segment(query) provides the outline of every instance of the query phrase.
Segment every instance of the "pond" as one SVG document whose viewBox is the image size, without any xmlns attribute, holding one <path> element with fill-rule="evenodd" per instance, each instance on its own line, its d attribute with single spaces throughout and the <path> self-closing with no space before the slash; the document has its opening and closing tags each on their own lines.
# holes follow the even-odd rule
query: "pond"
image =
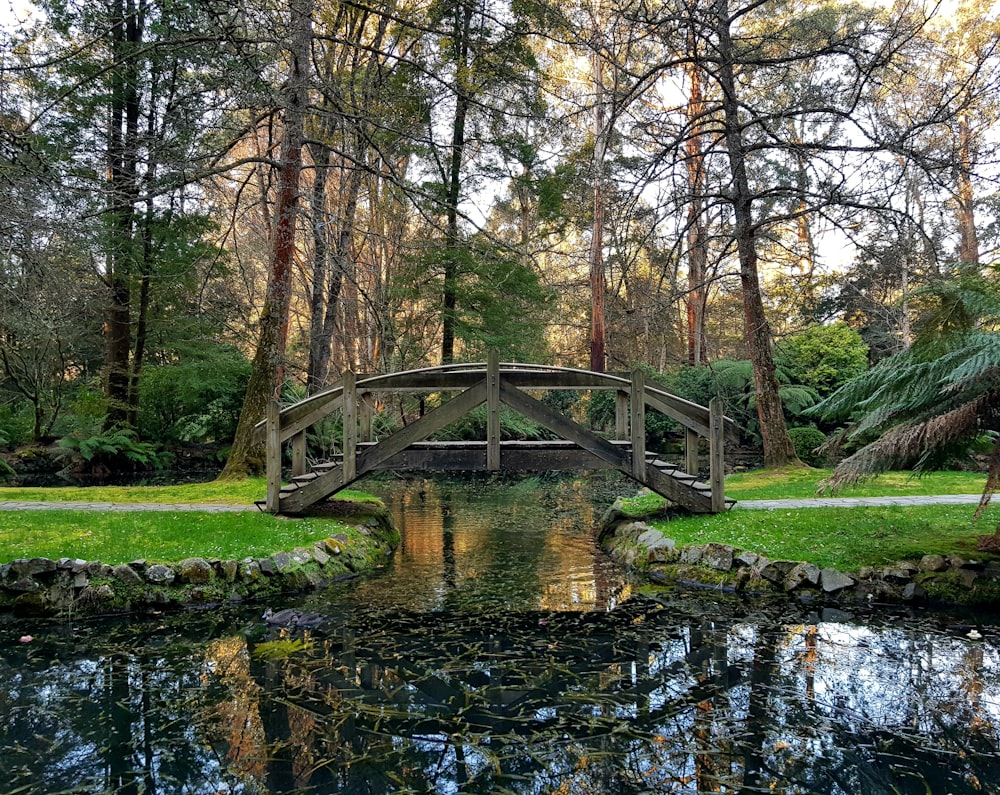
<svg viewBox="0 0 1000 795">
<path fill-rule="evenodd" d="M 645 591 L 595 550 L 595 521 L 621 484 L 597 476 L 584 479 L 385 481 L 364 484 L 390 503 L 404 538 L 400 549 L 384 570 L 312 595 L 269 605 L 320 614 L 323 622 L 309 631 L 267 626 L 259 604 L 131 619 L 0 622 L 0 791 L 10 793 L 702 793 L 979 793 L 1000 791 L 1000 631 L 979 619 L 931 613 L 852 613 L 783 601 L 754 601 L 706 591 Z"/>
</svg>

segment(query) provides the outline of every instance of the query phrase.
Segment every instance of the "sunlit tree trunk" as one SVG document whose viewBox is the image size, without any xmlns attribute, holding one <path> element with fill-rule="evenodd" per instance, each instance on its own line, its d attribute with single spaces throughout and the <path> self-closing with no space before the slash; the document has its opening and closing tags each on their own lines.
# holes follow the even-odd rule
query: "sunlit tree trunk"
<svg viewBox="0 0 1000 795">
<path fill-rule="evenodd" d="M 735 220 L 734 238 L 738 252 L 743 303 L 746 344 L 753 369 L 758 416 L 763 444 L 765 467 L 779 467 L 798 460 L 785 423 L 771 344 L 771 331 L 765 315 L 759 278 L 756 239 L 757 229 L 753 219 L 753 200 L 746 168 L 746 153 L 735 78 L 733 44 L 731 38 L 728 0 L 716 0 L 719 56 L 718 78 L 722 92 L 721 104 L 725 140 L 731 172 L 730 198 Z"/>
<path fill-rule="evenodd" d="M 260 324 L 260 332 L 249 381 L 230 457 L 220 477 L 239 478 L 261 470 L 263 462 L 262 445 L 253 442 L 253 426 L 263 418 L 268 399 L 280 396 L 285 366 L 284 359 L 288 329 L 293 259 L 295 251 L 295 223 L 297 214 L 304 138 L 304 120 L 307 107 L 312 31 L 310 16 L 312 8 L 311 0 L 289 0 L 293 34 L 289 55 L 290 62 L 284 112 L 284 119 L 268 283 Z"/>
<path fill-rule="evenodd" d="M 594 118 L 593 185 L 593 215 L 591 241 L 589 256 L 589 279 L 591 299 L 590 350 L 590 370 L 604 373 L 606 356 L 605 347 L 606 340 L 605 311 L 606 286 L 603 254 L 604 204 L 604 172 L 607 143 L 607 136 L 604 101 L 603 70 L 603 59 L 598 38 L 593 57 L 593 80 L 595 92 Z"/>
<path fill-rule="evenodd" d="M 703 91 L 703 77 L 699 67 L 692 65 L 685 70 L 689 81 L 689 94 L 687 108 L 689 132 L 685 145 L 686 151 L 686 166 L 689 196 L 686 237 L 687 242 L 688 286 L 685 300 L 687 315 L 688 345 L 688 363 L 692 366 L 702 365 L 705 357 L 704 338 L 706 298 L 707 244 L 704 217 L 705 162 L 703 151 L 702 130 L 705 107 Z"/>
<path fill-rule="evenodd" d="M 964 263 L 978 263 L 980 259 L 979 243 L 974 214 L 974 194 L 972 182 L 973 161 L 972 148 L 972 137 L 967 114 L 963 114 L 959 120 L 958 161 L 956 168 L 957 217 L 959 236 L 958 259 Z"/>
</svg>

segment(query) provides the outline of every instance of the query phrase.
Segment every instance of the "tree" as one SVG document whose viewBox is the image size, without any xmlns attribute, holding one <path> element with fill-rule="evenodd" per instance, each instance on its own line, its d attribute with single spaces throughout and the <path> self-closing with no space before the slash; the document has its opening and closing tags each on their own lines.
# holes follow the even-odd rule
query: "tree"
<svg viewBox="0 0 1000 795">
<path fill-rule="evenodd" d="M 306 116 L 309 100 L 309 84 L 312 54 L 311 0 L 289 0 L 288 70 L 283 102 L 281 155 L 277 165 L 278 175 L 274 228 L 272 233 L 267 293 L 260 321 L 260 330 L 248 385 L 230 456 L 220 477 L 224 479 L 240 478 L 261 467 L 260 446 L 253 440 L 254 426 L 264 416 L 268 399 L 279 396 L 283 382 L 292 286 L 292 274 Z"/>
<path fill-rule="evenodd" d="M 937 281 L 916 295 L 925 304 L 912 347 L 885 360 L 864 375 L 844 385 L 811 411 L 827 421 L 849 421 L 839 437 L 840 444 L 860 446 L 839 464 L 825 485 L 834 489 L 862 481 L 889 469 L 913 468 L 917 473 L 941 468 L 988 443 L 992 450 L 989 473 L 980 511 L 1000 484 L 1000 281 L 1000 270 L 995 266 L 985 270 L 976 265 L 961 264 L 952 275 Z"/>
</svg>

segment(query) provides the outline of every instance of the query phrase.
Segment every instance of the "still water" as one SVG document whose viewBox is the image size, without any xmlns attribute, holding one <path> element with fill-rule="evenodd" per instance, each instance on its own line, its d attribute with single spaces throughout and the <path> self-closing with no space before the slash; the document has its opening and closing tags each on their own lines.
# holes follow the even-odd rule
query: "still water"
<svg viewBox="0 0 1000 795">
<path fill-rule="evenodd" d="M 293 633 L 263 625 L 260 604 L 130 620 L 35 622 L 0 620 L 0 793 L 708 793 L 1000 793 L 1000 627 L 941 614 L 855 614 L 785 602 L 761 603 L 703 591 L 644 594 L 594 548 L 594 521 L 619 483 L 566 479 L 376 482 L 365 485 L 389 501 L 403 534 L 402 547 L 382 571 L 313 595 L 270 604 L 322 613 L 327 619 L 314 630 Z M 981 639 L 967 637 L 974 622 Z"/>
</svg>

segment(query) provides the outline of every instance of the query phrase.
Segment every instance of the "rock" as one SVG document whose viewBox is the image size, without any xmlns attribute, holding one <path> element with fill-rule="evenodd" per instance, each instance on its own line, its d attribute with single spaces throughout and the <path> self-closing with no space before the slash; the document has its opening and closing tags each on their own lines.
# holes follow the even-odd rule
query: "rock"
<svg viewBox="0 0 1000 795">
<path fill-rule="evenodd" d="M 266 576 L 272 576 L 277 573 L 277 569 L 271 557 L 265 557 L 267 558 L 262 558 L 257 561 L 258 565 L 258 571 Z"/>
<path fill-rule="evenodd" d="M 821 573 L 819 568 L 815 564 L 803 562 L 794 566 L 788 573 L 782 582 L 783 588 L 787 591 L 791 591 L 799 588 L 805 585 L 812 586 L 818 586 Z"/>
<path fill-rule="evenodd" d="M 275 570 L 279 573 L 283 573 L 293 567 L 293 560 L 291 554 L 284 552 L 276 552 L 271 557 Z"/>
<path fill-rule="evenodd" d="M 793 561 L 780 561 L 772 561 L 760 568 L 760 576 L 769 581 L 777 584 L 782 583 L 790 571 L 798 564 Z"/>
<path fill-rule="evenodd" d="M 259 562 L 251 558 L 247 558 L 239 563 L 239 579 L 246 582 L 255 582 L 261 579 L 263 575 L 262 569 Z"/>
<path fill-rule="evenodd" d="M 311 550 L 300 547 L 293 549 L 290 555 L 292 561 L 300 566 L 306 565 L 312 563 L 314 560 Z"/>
<path fill-rule="evenodd" d="M 697 564 L 701 561 L 704 550 L 704 546 L 698 545 L 691 545 L 681 549 L 680 562 L 686 564 Z"/>
<path fill-rule="evenodd" d="M 8 590 L 23 593 L 39 591 L 43 589 L 42 585 L 30 577 L 18 577 L 14 582 L 6 582 L 5 586 Z"/>
<path fill-rule="evenodd" d="M 734 558 L 734 564 L 743 567 L 752 568 L 764 561 L 764 565 L 766 565 L 767 560 L 758 554 L 748 551 L 740 551 Z"/>
<path fill-rule="evenodd" d="M 981 561 L 966 559 L 957 555 L 953 555 L 948 557 L 948 562 L 951 567 L 956 569 L 973 570 L 982 570 L 984 567 Z"/>
<path fill-rule="evenodd" d="M 637 542 L 650 550 L 654 550 L 660 547 L 668 545 L 673 546 L 675 542 L 666 538 L 660 530 L 653 528 L 649 528 L 638 537 Z"/>
<path fill-rule="evenodd" d="M 330 560 L 330 556 L 327 552 L 322 543 L 316 543 L 311 550 L 311 555 L 315 562 L 321 566 L 325 566 Z"/>
<path fill-rule="evenodd" d="M 675 542 L 671 539 L 664 539 L 664 543 L 649 551 L 648 560 L 651 562 L 668 562 L 672 561 L 678 557 L 678 553 Z"/>
<path fill-rule="evenodd" d="M 151 583 L 158 585 L 164 585 L 172 583 L 177 575 L 171 567 L 161 564 L 153 564 L 147 568 L 144 574 L 146 579 Z"/>
<path fill-rule="evenodd" d="M 827 593 L 833 593 L 854 586 L 856 581 L 851 577 L 843 573 L 836 569 L 827 567 L 820 572 L 820 585 L 823 591 Z"/>
<path fill-rule="evenodd" d="M 56 571 L 57 565 L 55 561 L 44 558 L 34 558 L 30 559 L 19 559 L 10 562 L 10 571 L 21 577 L 33 577 L 40 574 Z"/>
<path fill-rule="evenodd" d="M 969 589 L 973 588 L 979 576 L 977 571 L 965 568 L 957 569 L 963 587 Z"/>
<path fill-rule="evenodd" d="M 926 590 L 919 583 L 909 582 L 904 588 L 902 592 L 902 598 L 907 601 L 922 599 L 926 596 Z"/>
<path fill-rule="evenodd" d="M 235 560 L 222 560 L 213 565 L 220 577 L 227 582 L 233 582 L 237 577 L 239 563 Z"/>
<path fill-rule="evenodd" d="M 133 569 L 127 564 L 121 564 L 114 567 L 112 571 L 112 575 L 121 582 L 126 585 L 137 585 L 143 582 L 142 577 Z"/>
<path fill-rule="evenodd" d="M 638 521 L 633 521 L 618 528 L 615 533 L 615 537 L 628 541 L 637 541 L 645 533 L 649 531 L 658 532 L 644 522 Z"/>
<path fill-rule="evenodd" d="M 704 549 L 701 559 L 701 563 L 706 566 L 715 570 L 726 572 L 730 571 L 733 567 L 734 555 L 735 551 L 733 547 L 727 545 L 716 543 L 709 543 Z"/>
<path fill-rule="evenodd" d="M 210 564 L 203 558 L 197 557 L 193 557 L 184 560 L 177 564 L 176 569 L 177 578 L 183 583 L 192 584 L 205 584 L 211 581 L 214 577 L 214 572 Z"/>
<path fill-rule="evenodd" d="M 884 568 L 881 575 L 884 580 L 901 584 L 908 582 L 912 579 L 913 572 L 906 568 L 899 565 Z"/>
<path fill-rule="evenodd" d="M 73 586 L 76 588 L 83 588 L 89 585 L 90 579 L 86 572 L 82 571 L 73 575 Z"/>
<path fill-rule="evenodd" d="M 143 559 L 139 559 L 129 563 L 129 566 L 134 570 L 139 573 L 143 573 L 147 566 L 147 561 Z"/>
<path fill-rule="evenodd" d="M 943 556 L 936 554 L 923 555 L 919 564 L 919 570 L 922 572 L 937 572 L 947 570 L 949 563 Z"/>
<path fill-rule="evenodd" d="M 615 524 L 626 518 L 624 512 L 624 505 L 623 498 L 618 497 L 605 512 L 600 521 L 600 526 L 605 529 L 609 529 Z"/>
</svg>

